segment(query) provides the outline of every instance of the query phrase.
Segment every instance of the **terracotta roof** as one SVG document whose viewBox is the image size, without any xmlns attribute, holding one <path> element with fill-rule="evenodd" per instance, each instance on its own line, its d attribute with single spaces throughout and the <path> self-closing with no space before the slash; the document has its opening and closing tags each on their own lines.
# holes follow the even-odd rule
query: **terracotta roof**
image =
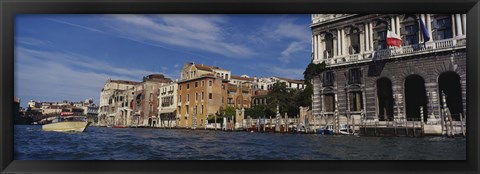
<svg viewBox="0 0 480 174">
<path fill-rule="evenodd" d="M 213 71 L 211 67 L 202 65 L 197 65 L 196 63 L 195 67 L 200 70 L 209 71 Z"/>
<path fill-rule="evenodd" d="M 166 78 L 163 74 L 153 74 L 146 76 L 142 79 L 145 81 L 147 80 L 150 81 L 166 82 L 170 82 L 173 81 L 169 78 Z"/>
<path fill-rule="evenodd" d="M 224 70 L 226 70 L 220 67 L 215 66 L 211 66 L 200 64 L 194 64 L 194 66 L 198 69 L 208 71 L 213 71 L 213 69 Z"/>
<path fill-rule="evenodd" d="M 178 85 L 179 84 L 187 82 L 194 81 L 206 78 L 214 78 L 214 79 L 216 78 L 210 75 L 211 74 L 206 74 L 199 77 L 190 79 L 188 79 L 178 81 Z"/>
<path fill-rule="evenodd" d="M 280 77 L 275 76 L 275 78 L 276 78 L 287 81 L 287 82 L 294 83 L 304 84 L 304 80 L 295 80 L 286 78 Z"/>
<path fill-rule="evenodd" d="M 234 79 L 244 80 L 253 81 L 254 79 L 253 78 L 249 78 L 238 76 L 232 75 L 231 78 Z"/>
<path fill-rule="evenodd" d="M 123 80 L 110 80 L 110 82 L 115 83 L 130 84 L 138 84 L 142 82 L 138 82 Z"/>
</svg>

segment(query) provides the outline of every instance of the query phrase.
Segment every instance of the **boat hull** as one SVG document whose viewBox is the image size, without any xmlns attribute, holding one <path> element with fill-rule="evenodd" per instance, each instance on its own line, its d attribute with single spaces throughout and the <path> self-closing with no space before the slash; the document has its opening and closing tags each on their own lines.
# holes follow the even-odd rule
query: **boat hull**
<svg viewBox="0 0 480 174">
<path fill-rule="evenodd" d="M 89 123 L 90 122 L 57 122 L 59 123 L 55 123 L 47 124 L 42 126 L 42 130 L 47 131 L 67 132 L 84 132 L 87 127 L 88 127 Z"/>
</svg>

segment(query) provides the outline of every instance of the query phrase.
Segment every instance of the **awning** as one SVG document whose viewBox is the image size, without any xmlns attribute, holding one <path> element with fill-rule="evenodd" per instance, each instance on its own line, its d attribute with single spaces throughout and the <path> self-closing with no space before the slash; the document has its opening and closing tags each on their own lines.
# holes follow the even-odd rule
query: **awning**
<svg viewBox="0 0 480 174">
<path fill-rule="evenodd" d="M 176 111 L 176 108 L 166 108 L 168 109 L 163 109 L 159 111 L 160 114 L 165 113 L 171 113 Z"/>
</svg>

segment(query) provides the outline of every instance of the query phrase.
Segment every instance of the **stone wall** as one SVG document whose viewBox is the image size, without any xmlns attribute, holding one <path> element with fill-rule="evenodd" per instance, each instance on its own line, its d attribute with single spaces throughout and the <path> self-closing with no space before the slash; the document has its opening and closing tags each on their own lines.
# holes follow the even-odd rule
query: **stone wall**
<svg viewBox="0 0 480 174">
<path fill-rule="evenodd" d="M 352 68 L 361 68 L 363 77 L 360 87 L 363 93 L 364 109 L 367 119 L 378 119 L 376 84 L 377 80 L 381 78 L 388 78 L 392 83 L 392 89 L 394 100 L 394 118 L 404 117 L 405 113 L 405 106 L 404 99 L 405 95 L 404 86 L 406 77 L 415 74 L 421 76 L 425 82 L 425 89 L 428 96 L 428 102 L 426 110 L 429 116 L 433 115 L 438 116 L 440 112 L 439 102 L 440 98 L 438 83 L 438 78 L 442 73 L 451 71 L 457 73 L 460 77 L 460 81 L 462 92 L 463 111 L 466 113 L 466 54 L 465 50 L 457 50 L 457 52 L 439 52 L 422 56 L 391 59 L 383 60 L 384 66 L 380 72 L 374 75 L 367 73 L 372 64 L 381 62 L 371 62 L 360 64 L 352 64 L 347 66 L 335 67 L 329 70 L 335 71 L 335 82 L 332 88 L 335 93 L 336 107 L 340 115 L 345 116 L 348 106 L 348 101 L 346 93 L 347 83 L 347 78 L 348 70 Z M 322 94 L 328 89 L 322 86 L 322 75 L 318 78 L 314 79 L 313 114 L 320 114 L 322 110 Z M 360 113 L 351 113 L 354 115 Z"/>
</svg>

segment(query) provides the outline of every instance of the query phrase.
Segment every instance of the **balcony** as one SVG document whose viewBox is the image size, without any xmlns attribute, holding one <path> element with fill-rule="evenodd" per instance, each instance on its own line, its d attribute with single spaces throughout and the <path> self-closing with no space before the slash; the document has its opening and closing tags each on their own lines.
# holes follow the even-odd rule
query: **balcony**
<svg viewBox="0 0 480 174">
<path fill-rule="evenodd" d="M 336 56 L 325 61 L 326 65 L 330 67 L 346 65 L 354 63 L 361 63 L 368 62 L 374 60 L 382 60 L 391 59 L 408 56 L 418 55 L 450 50 L 463 49 L 466 47 L 466 36 L 442 40 L 432 41 L 428 42 L 424 44 L 408 45 L 397 48 L 396 47 L 375 51 L 371 51 L 357 54 L 342 56 Z"/>
</svg>

